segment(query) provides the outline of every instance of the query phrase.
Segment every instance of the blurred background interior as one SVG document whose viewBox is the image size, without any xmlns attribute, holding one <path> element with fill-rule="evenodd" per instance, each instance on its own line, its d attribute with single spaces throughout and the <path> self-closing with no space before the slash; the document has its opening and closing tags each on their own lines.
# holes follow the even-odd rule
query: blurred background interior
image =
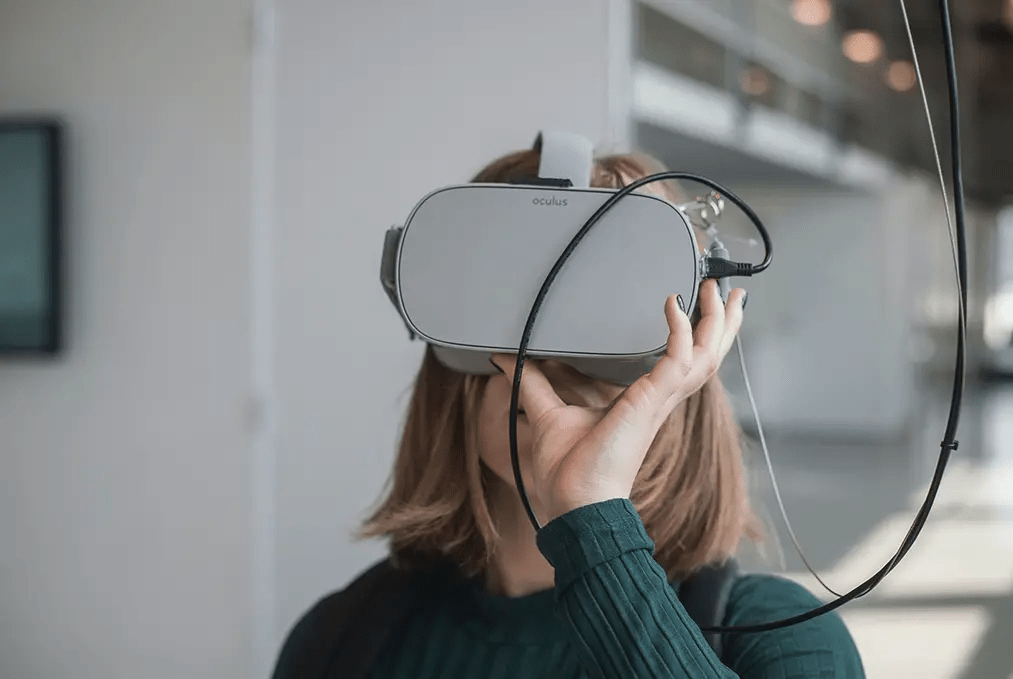
<svg viewBox="0 0 1013 679">
<path fill-rule="evenodd" d="M 930 140 L 899 3 L 880 0 L 591 0 L 436 1 L 178 0 L 171 2 L 0 0 L 0 116 L 53 115 L 65 122 L 64 333 L 59 354 L 0 358 L 0 677 L 267 677 L 282 639 L 300 612 L 384 554 L 382 543 L 351 543 L 348 535 L 376 499 L 386 478 L 422 344 L 409 342 L 377 279 L 383 233 L 434 187 L 464 181 L 494 156 L 530 145 L 540 128 L 579 130 L 606 152 L 637 148 L 726 184 L 753 205 L 773 234 L 776 258 L 768 273 L 744 283 L 751 294 L 741 341 L 787 511 L 808 558 L 832 589 L 849 590 L 885 564 L 902 540 L 938 457 L 952 387 L 958 298 L 953 258 Z M 952 1 L 962 111 L 969 267 L 968 376 L 957 451 L 923 535 L 893 574 L 871 595 L 842 609 L 873 679 L 1007 679 L 1013 672 L 1013 382 L 1013 132 L 1013 1 L 1009 0 Z M 936 2 L 907 2 L 950 188 L 943 49 Z M 758 445 L 749 450 L 755 495 L 784 552 L 743 555 L 744 564 L 797 577 L 820 593 L 786 538 Z M 0 309 L 24 303 L 25 259 L 0 259 Z M 734 258 L 757 258 L 760 251 L 745 220 L 729 208 L 723 229 Z M 756 433 L 735 355 L 721 369 L 746 431 Z M 0 241 L 14 242 L 0 208 Z"/>
</svg>

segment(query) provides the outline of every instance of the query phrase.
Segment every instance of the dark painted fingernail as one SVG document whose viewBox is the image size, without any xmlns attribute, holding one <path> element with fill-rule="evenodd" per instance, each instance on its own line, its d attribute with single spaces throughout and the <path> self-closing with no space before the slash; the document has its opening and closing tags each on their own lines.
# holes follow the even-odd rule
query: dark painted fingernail
<svg viewBox="0 0 1013 679">
<path fill-rule="evenodd" d="M 746 306 L 748 298 L 748 292 L 745 292 L 742 298 L 741 305 L 742 309 L 744 310 Z"/>
<path fill-rule="evenodd" d="M 685 314 L 686 312 L 686 308 L 683 300 L 681 296 L 682 295 L 677 295 L 677 303 L 681 311 Z"/>
<path fill-rule="evenodd" d="M 492 366 L 501 374 L 505 375 L 505 371 L 501 368 L 494 362 L 492 358 L 490 358 L 489 361 Z"/>
</svg>

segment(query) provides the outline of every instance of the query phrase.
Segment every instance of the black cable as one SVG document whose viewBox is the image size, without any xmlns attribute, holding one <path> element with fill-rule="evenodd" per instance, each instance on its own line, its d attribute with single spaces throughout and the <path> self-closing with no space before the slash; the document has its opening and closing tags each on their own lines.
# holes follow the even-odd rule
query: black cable
<svg viewBox="0 0 1013 679">
<path fill-rule="evenodd" d="M 517 445 L 516 419 L 519 406 L 519 388 L 528 345 L 534 322 L 549 288 L 564 264 L 589 230 L 621 199 L 642 186 L 664 180 L 687 179 L 701 183 L 721 193 L 744 212 L 757 228 L 764 245 L 765 255 L 763 261 L 757 265 L 733 262 L 713 257 L 705 258 L 705 279 L 731 275 L 748 276 L 763 271 L 769 266 L 772 256 L 772 244 L 769 234 L 757 215 L 743 200 L 712 180 L 687 172 L 667 171 L 648 176 L 635 181 L 619 190 L 603 203 L 585 223 L 560 256 L 540 288 L 525 326 L 518 349 L 511 400 L 509 431 L 513 472 L 519 495 L 530 521 L 537 532 L 541 527 L 528 499 L 520 469 Z"/>
<path fill-rule="evenodd" d="M 957 263 L 961 308 L 959 313 L 955 375 L 950 409 L 939 458 L 927 495 L 900 547 L 892 558 L 880 571 L 857 587 L 838 599 L 804 614 L 766 624 L 730 627 L 705 627 L 700 629 L 710 632 L 760 632 L 801 623 L 833 610 L 854 599 L 866 595 L 888 575 L 908 552 L 925 524 L 939 488 L 951 451 L 956 450 L 958 445 L 955 437 L 958 426 L 965 376 L 966 315 L 967 295 L 966 233 L 959 128 L 959 102 L 952 36 L 952 26 L 947 0 L 939 0 L 947 71 L 951 147 L 957 239 Z"/>
<path fill-rule="evenodd" d="M 964 383 L 964 362 L 965 324 L 967 301 L 967 278 L 965 212 L 962 164 L 960 154 L 960 130 L 957 80 L 950 14 L 947 0 L 939 0 L 945 38 L 944 42 L 949 98 L 952 178 L 954 186 L 955 217 L 957 226 L 958 276 L 960 281 L 961 307 L 964 311 L 959 320 L 958 349 L 958 368 L 953 387 L 953 400 L 959 405 L 962 395 Z M 954 442 L 959 416 L 951 407 L 951 418 L 944 437 L 944 442 Z"/>
<path fill-rule="evenodd" d="M 964 203 L 959 127 L 959 103 L 950 14 L 947 0 L 939 0 L 947 71 L 950 119 L 950 132 L 956 220 L 958 273 L 961 311 L 958 320 L 957 355 L 951 405 L 937 465 L 925 499 L 900 547 L 890 561 L 872 577 L 838 599 L 797 616 L 761 624 L 737 626 L 701 626 L 703 632 L 736 633 L 763 632 L 799 624 L 834 610 L 847 603 L 868 593 L 890 573 L 908 552 L 923 528 L 935 499 L 951 451 L 957 449 L 956 435 L 964 385 L 966 330 L 965 326 L 967 287 Z M 647 177 L 632 183 L 616 193 L 587 221 L 557 261 L 538 293 L 524 330 L 518 352 L 511 399 L 510 426 L 511 459 L 518 491 L 529 518 L 536 531 L 541 529 L 527 497 L 520 471 L 517 446 L 516 424 L 521 376 L 534 320 L 548 289 L 564 263 L 586 233 L 618 200 L 643 185 L 664 179 L 688 179 L 702 183 L 724 194 L 751 219 L 763 238 L 766 256 L 760 265 L 751 265 L 715 262 L 707 265 L 707 277 L 731 275 L 752 275 L 769 267 L 772 248 L 768 234 L 756 214 L 735 195 L 708 179 L 684 172 L 664 172 Z M 732 268 L 736 269 L 734 274 L 724 273 Z"/>
<path fill-rule="evenodd" d="M 944 34 L 944 51 L 947 70 L 951 148 L 951 160 L 954 188 L 955 220 L 957 225 L 958 275 L 961 296 L 960 303 L 962 312 L 958 317 L 957 355 L 950 414 L 941 447 L 941 455 L 933 481 L 936 487 L 935 475 L 941 476 L 950 452 L 957 450 L 958 444 L 954 439 L 959 422 L 959 413 L 965 378 L 965 362 L 967 281 L 965 212 L 962 165 L 960 160 L 959 99 L 953 49 L 951 20 L 947 0 L 938 0 Z M 915 540 L 912 536 L 909 542 L 906 537 L 901 550 L 895 558 L 897 563 L 907 552 Z M 916 520 L 920 519 L 919 532 L 926 519 L 931 503 L 922 516 L 920 511 Z"/>
</svg>

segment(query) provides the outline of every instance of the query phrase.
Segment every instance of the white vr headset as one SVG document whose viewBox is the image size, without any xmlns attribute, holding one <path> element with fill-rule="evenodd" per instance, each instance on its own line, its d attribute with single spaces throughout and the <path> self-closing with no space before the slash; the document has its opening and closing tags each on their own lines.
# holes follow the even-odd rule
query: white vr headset
<svg viewBox="0 0 1013 679">
<path fill-rule="evenodd" d="M 380 274 L 381 283 L 408 328 L 410 339 L 421 338 L 432 346 L 436 358 L 449 369 L 468 374 L 494 374 L 489 358 L 495 353 L 517 354 L 526 322 L 542 282 L 575 234 L 619 190 L 589 188 L 594 159 L 592 142 L 574 133 L 542 132 L 534 142 L 540 153 L 539 177 L 525 184 L 462 184 L 434 190 L 417 203 L 404 224 L 386 231 Z M 669 331 L 662 304 L 672 293 L 680 294 L 690 315 L 695 308 L 700 284 L 705 277 L 720 277 L 706 265 L 727 254 L 722 248 L 700 251 L 693 226 L 710 227 L 724 206 L 719 194 L 678 206 L 654 194 L 626 193 L 597 222 L 559 271 L 539 310 L 539 323 L 531 330 L 525 356 L 535 359 L 555 359 L 592 378 L 626 386 L 651 370 L 665 351 Z"/>
</svg>

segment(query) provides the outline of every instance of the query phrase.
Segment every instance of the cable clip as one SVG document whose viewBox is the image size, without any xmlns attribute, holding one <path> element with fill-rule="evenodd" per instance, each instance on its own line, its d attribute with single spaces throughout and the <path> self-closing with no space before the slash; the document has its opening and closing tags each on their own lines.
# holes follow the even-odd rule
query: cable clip
<svg viewBox="0 0 1013 679">
<path fill-rule="evenodd" d="M 940 444 L 943 449 L 948 449 L 953 451 L 957 450 L 960 442 L 956 440 L 948 444 L 944 441 Z"/>
</svg>

